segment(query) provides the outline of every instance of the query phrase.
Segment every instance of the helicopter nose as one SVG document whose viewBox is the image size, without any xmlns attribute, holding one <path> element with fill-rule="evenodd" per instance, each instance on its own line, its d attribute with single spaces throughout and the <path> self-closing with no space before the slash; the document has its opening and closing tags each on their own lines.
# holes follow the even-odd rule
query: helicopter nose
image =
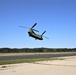
<svg viewBox="0 0 76 75">
<path fill-rule="evenodd" d="M 30 32 L 27 33 L 30 34 Z"/>
<path fill-rule="evenodd" d="M 29 36 L 31 36 L 31 34 L 32 33 L 28 32 Z"/>
</svg>

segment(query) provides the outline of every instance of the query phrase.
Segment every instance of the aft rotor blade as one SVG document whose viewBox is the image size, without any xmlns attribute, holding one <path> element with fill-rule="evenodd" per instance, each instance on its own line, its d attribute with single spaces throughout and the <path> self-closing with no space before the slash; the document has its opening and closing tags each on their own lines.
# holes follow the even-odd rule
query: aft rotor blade
<svg viewBox="0 0 76 75">
<path fill-rule="evenodd" d="M 44 36 L 43 35 L 44 38 L 49 39 L 48 37 Z"/>
<path fill-rule="evenodd" d="M 43 36 L 43 34 L 47 31 L 44 31 L 41 36 Z"/>
<path fill-rule="evenodd" d="M 30 27 L 20 26 L 19 27 L 24 28 L 28 28 Z"/>
<path fill-rule="evenodd" d="M 39 32 L 38 30 L 33 29 L 34 31 Z"/>
<path fill-rule="evenodd" d="M 34 28 L 35 27 L 37 23 L 36 23 L 30 28 Z"/>
</svg>

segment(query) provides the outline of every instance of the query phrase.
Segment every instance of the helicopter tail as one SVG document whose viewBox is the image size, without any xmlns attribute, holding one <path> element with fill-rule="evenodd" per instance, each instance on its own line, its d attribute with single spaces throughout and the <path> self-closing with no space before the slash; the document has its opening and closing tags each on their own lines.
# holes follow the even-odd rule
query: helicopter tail
<svg viewBox="0 0 76 75">
<path fill-rule="evenodd" d="M 44 31 L 41 36 L 43 36 L 43 34 L 47 31 Z"/>
</svg>

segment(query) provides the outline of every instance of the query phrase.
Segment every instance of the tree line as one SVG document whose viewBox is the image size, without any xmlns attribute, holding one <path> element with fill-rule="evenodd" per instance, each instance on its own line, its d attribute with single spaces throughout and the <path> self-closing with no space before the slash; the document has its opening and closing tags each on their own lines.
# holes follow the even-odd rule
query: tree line
<svg viewBox="0 0 76 75">
<path fill-rule="evenodd" d="M 20 48 L 22 49 L 16 48 L 0 48 L 0 53 L 18 53 L 31 52 L 76 52 L 76 48 Z"/>
</svg>

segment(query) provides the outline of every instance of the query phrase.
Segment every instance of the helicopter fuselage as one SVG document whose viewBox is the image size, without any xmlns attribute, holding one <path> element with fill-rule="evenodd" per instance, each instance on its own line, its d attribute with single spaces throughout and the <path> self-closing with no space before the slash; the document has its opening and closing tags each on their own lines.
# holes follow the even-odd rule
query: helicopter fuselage
<svg viewBox="0 0 76 75">
<path fill-rule="evenodd" d="M 36 23 L 30 28 L 29 28 L 28 35 L 34 38 L 39 40 L 43 40 L 43 36 L 46 31 L 44 31 L 41 35 L 34 33 L 36 32 L 34 31 L 39 32 L 38 30 L 34 29 L 33 28 L 38 24 Z M 28 28 L 29 27 L 20 26 L 20 27 L 24 28 Z M 47 38 L 46 36 L 45 38 Z"/>
<path fill-rule="evenodd" d="M 31 27 L 28 32 L 29 36 L 33 37 L 34 38 L 39 40 L 43 40 L 42 36 L 38 34 L 35 33 Z"/>
</svg>

